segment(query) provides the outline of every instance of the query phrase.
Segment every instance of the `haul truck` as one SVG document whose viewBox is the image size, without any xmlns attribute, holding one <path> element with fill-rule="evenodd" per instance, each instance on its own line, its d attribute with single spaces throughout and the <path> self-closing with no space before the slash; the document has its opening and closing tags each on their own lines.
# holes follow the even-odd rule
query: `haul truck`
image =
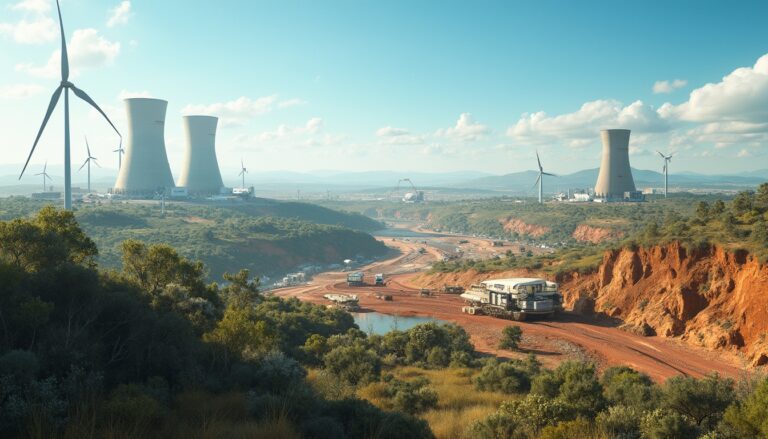
<svg viewBox="0 0 768 439">
<path fill-rule="evenodd" d="M 383 273 L 379 273 L 375 275 L 375 280 L 374 284 L 377 286 L 384 286 L 385 284 L 384 275 Z"/>
<path fill-rule="evenodd" d="M 517 321 L 523 321 L 529 315 L 540 315 L 551 317 L 562 310 L 562 296 L 559 292 L 557 283 L 551 282 L 537 278 L 512 278 L 506 279 L 487 280 L 475 285 L 460 295 L 469 305 L 462 308 L 463 312 L 471 314 L 484 314 L 502 318 L 510 318 Z"/>
<path fill-rule="evenodd" d="M 364 273 L 360 272 L 352 272 L 354 273 L 349 273 L 347 276 L 347 282 L 348 286 L 363 286 L 364 284 Z"/>
</svg>

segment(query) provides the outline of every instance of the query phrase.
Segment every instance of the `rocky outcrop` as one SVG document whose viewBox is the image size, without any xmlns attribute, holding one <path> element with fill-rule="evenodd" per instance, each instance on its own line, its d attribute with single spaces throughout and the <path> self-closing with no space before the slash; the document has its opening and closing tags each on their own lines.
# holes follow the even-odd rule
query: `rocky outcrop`
<svg viewBox="0 0 768 439">
<path fill-rule="evenodd" d="M 529 236 L 534 238 L 538 238 L 550 232 L 550 228 L 543 226 L 530 224 L 526 223 L 519 219 L 511 218 L 507 218 L 499 221 L 503 227 L 505 231 L 509 233 L 514 232 L 522 236 Z"/>
<path fill-rule="evenodd" d="M 597 244 L 606 241 L 615 240 L 624 237 L 624 232 L 614 229 L 603 227 L 598 227 L 581 224 L 576 228 L 572 234 L 572 236 L 575 240 L 583 242 L 589 242 Z"/>
</svg>

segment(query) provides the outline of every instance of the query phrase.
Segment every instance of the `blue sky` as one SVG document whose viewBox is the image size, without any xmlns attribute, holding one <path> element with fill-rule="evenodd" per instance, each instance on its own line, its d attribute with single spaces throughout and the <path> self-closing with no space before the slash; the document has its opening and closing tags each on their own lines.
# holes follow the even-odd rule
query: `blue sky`
<svg viewBox="0 0 768 439">
<path fill-rule="evenodd" d="M 477 170 L 500 173 L 532 169 L 538 148 L 549 171 L 563 173 L 599 166 L 599 128 L 632 128 L 632 164 L 638 168 L 661 168 L 655 149 L 677 152 L 672 170 L 730 174 L 768 167 L 768 56 L 768 2 L 679 1 L 675 2 L 557 1 L 515 2 L 469 1 L 123 1 L 63 0 L 62 7 L 76 84 L 90 93 L 106 110 L 123 131 L 127 129 L 121 97 L 150 96 L 169 100 L 165 139 L 172 168 L 177 172 L 183 153 L 181 114 L 204 113 L 221 117 L 217 146 L 221 168 L 236 168 L 242 155 L 252 170 Z M 2 132 L 0 164 L 23 163 L 56 82 L 58 37 L 49 0 L 2 0 L 0 4 L 0 122 Z M 87 134 L 104 166 L 116 168 L 115 137 L 84 104 L 73 103 L 73 140 Z M 61 163 L 61 114 L 57 113 L 32 161 Z M 73 161 L 86 157 L 76 143 Z"/>
</svg>

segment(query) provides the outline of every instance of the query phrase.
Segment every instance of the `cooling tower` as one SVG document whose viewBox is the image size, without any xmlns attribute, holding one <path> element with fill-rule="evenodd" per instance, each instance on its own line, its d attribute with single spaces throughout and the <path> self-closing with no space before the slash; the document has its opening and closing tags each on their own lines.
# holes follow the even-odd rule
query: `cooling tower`
<svg viewBox="0 0 768 439">
<path fill-rule="evenodd" d="M 622 200 L 626 198 L 632 198 L 636 191 L 630 166 L 628 146 L 630 134 L 630 130 L 624 129 L 601 130 L 602 150 L 602 161 L 595 189 L 595 197 L 607 200 Z"/>
<path fill-rule="evenodd" d="M 186 135 L 186 156 L 177 186 L 186 188 L 190 194 L 218 194 L 223 184 L 215 152 L 215 137 L 218 118 L 209 116 L 184 116 L 184 128 Z"/>
<path fill-rule="evenodd" d="M 128 119 L 128 131 L 125 149 L 125 155 L 113 192 L 132 195 L 149 195 L 161 190 L 167 190 L 174 187 L 174 183 L 167 156 L 164 138 L 164 130 L 167 101 L 157 99 L 141 98 L 130 98 L 125 100 Z"/>
</svg>

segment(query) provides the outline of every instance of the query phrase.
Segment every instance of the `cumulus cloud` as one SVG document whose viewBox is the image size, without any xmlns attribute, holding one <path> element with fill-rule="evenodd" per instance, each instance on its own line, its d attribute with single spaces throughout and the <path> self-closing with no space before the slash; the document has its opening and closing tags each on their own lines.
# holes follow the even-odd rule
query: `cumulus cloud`
<svg viewBox="0 0 768 439">
<path fill-rule="evenodd" d="M 43 91 L 42 87 L 36 84 L 11 84 L 13 85 L 1 86 L 0 89 L 0 98 L 5 99 L 20 99 L 39 94 Z"/>
<path fill-rule="evenodd" d="M 487 126 L 474 121 L 473 116 L 469 113 L 462 113 L 453 127 L 437 130 L 434 136 L 443 137 L 454 140 L 469 141 L 476 141 L 490 134 L 491 132 L 490 128 Z"/>
<path fill-rule="evenodd" d="M 49 11 L 51 8 L 50 2 L 47 0 L 24 0 L 12 5 L 11 4 L 10 9 L 20 11 L 34 12 L 39 14 L 43 14 Z"/>
<path fill-rule="evenodd" d="M 127 23 L 131 15 L 131 2 L 126 0 L 121 2 L 120 4 L 111 10 L 111 14 L 107 22 L 107 27 L 113 27 Z"/>
<path fill-rule="evenodd" d="M 507 129 L 507 135 L 512 138 L 524 143 L 541 144 L 556 141 L 563 142 L 572 148 L 580 148 L 589 145 L 597 140 L 599 130 L 609 128 L 628 128 L 640 133 L 663 132 L 669 130 L 669 124 L 660 117 L 656 110 L 639 100 L 625 106 L 621 102 L 614 100 L 597 100 L 585 103 L 575 112 L 553 116 L 549 116 L 544 112 L 525 114 L 512 126 Z"/>
<path fill-rule="evenodd" d="M 413 134 L 409 131 L 405 129 L 388 126 L 377 129 L 375 135 L 379 138 L 379 144 L 402 145 L 422 144 L 425 140 L 425 136 Z"/>
<path fill-rule="evenodd" d="M 32 20 L 22 19 L 15 23 L 0 23 L 0 34 L 9 35 L 15 42 L 26 44 L 37 44 L 51 41 L 56 39 L 58 35 L 58 30 L 57 23 L 49 17 L 38 17 Z"/>
<path fill-rule="evenodd" d="M 740 158 L 747 158 L 752 156 L 752 155 L 749 151 L 745 149 L 741 149 L 737 154 L 737 157 Z"/>
<path fill-rule="evenodd" d="M 111 42 L 100 35 L 96 29 L 88 28 L 75 30 L 71 40 L 67 46 L 71 71 L 73 76 L 77 76 L 81 70 L 101 67 L 112 64 L 120 52 L 121 46 L 119 42 Z M 57 78 L 60 74 L 60 63 L 61 53 L 58 49 L 51 54 L 47 63 L 41 67 L 33 64 L 19 64 L 15 66 L 16 71 L 26 73 L 33 76 L 47 78 Z"/>
<path fill-rule="evenodd" d="M 687 101 L 678 105 L 668 103 L 660 108 L 659 113 L 666 118 L 697 122 L 712 122 L 735 121 L 758 123 L 768 120 L 768 53 L 759 58 L 752 67 L 741 67 L 722 78 L 720 82 L 707 84 L 692 91 Z"/>
<path fill-rule="evenodd" d="M 291 99 L 290 99 L 279 102 L 278 105 L 279 108 L 287 108 L 306 105 L 307 103 L 306 101 L 301 99 L 295 98 Z"/>
<path fill-rule="evenodd" d="M 677 89 L 681 88 L 687 85 L 687 80 L 676 79 L 674 80 L 663 80 L 655 82 L 652 89 L 654 94 L 667 94 L 672 92 Z"/>
<path fill-rule="evenodd" d="M 244 124 L 248 119 L 262 115 L 271 112 L 276 108 L 283 109 L 293 107 L 304 102 L 298 99 L 280 100 L 277 95 L 271 95 L 253 99 L 243 96 L 231 101 L 221 103 L 188 105 L 182 109 L 182 114 L 205 114 L 219 117 L 223 125 L 235 126 Z"/>
</svg>

